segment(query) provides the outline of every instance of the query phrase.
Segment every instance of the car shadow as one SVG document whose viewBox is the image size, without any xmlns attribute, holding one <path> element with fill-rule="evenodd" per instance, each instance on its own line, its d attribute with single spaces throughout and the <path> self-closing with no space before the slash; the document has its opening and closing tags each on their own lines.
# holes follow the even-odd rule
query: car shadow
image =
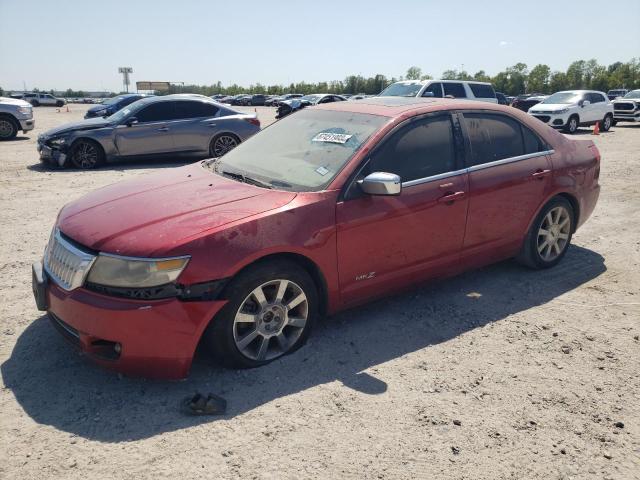
<svg viewBox="0 0 640 480">
<path fill-rule="evenodd" d="M 36 172 L 55 172 L 60 174 L 69 173 L 86 172 L 86 173 L 104 171 L 150 170 L 149 169 L 171 168 L 178 167 L 201 161 L 193 158 L 169 158 L 167 159 L 161 159 L 141 160 L 116 162 L 108 163 L 96 169 L 88 170 L 79 169 L 74 167 L 69 167 L 61 168 L 54 165 L 47 164 L 40 162 L 27 166 L 27 169 Z"/>
<path fill-rule="evenodd" d="M 2 142 L 6 142 L 25 141 L 30 140 L 30 137 L 29 137 L 21 135 L 19 136 L 17 136 L 9 140 L 5 140 Z"/>
<path fill-rule="evenodd" d="M 10 357 L 0 367 L 3 380 L 23 409 L 35 422 L 90 439 L 108 442 L 130 441 L 242 414 L 274 400 L 326 383 L 338 381 L 347 387 L 373 396 L 387 391 L 388 385 L 376 376 L 372 367 L 449 340 L 469 331 L 546 303 L 592 280 L 607 270 L 603 257 L 588 249 L 572 246 L 563 261 L 552 270 L 532 271 L 508 261 L 445 280 L 435 281 L 405 293 L 330 317 L 319 323 L 308 344 L 295 353 L 258 369 L 238 371 L 228 370 L 210 364 L 206 355 L 198 353 L 189 378 L 179 382 L 165 382 L 123 377 L 93 365 L 68 346 L 43 315 L 34 321 L 18 338 Z M 220 394 L 228 400 L 228 412 L 220 417 L 192 417 L 181 414 L 178 407 L 182 399 L 197 391 Z"/>
</svg>

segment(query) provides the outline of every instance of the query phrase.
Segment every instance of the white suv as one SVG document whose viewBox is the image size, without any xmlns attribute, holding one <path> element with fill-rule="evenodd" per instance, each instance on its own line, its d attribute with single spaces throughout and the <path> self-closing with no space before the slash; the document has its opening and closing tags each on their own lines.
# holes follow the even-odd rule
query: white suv
<svg viewBox="0 0 640 480">
<path fill-rule="evenodd" d="M 529 109 L 528 113 L 552 127 L 561 129 L 567 133 L 575 133 L 579 126 L 587 126 L 599 123 L 601 131 L 608 131 L 613 123 L 613 106 L 604 92 L 585 90 L 574 90 L 570 91 L 563 91 L 555 93 Z"/>
<path fill-rule="evenodd" d="M 378 95 L 382 96 L 419 97 L 452 98 L 460 98 L 498 103 L 493 86 L 489 83 L 469 81 L 445 80 L 410 80 L 393 83 L 386 88 Z"/>
<path fill-rule="evenodd" d="M 24 100 L 30 103 L 34 106 L 46 105 L 47 106 L 54 106 L 61 107 L 66 104 L 66 100 L 56 97 L 50 94 L 42 93 L 25 93 L 22 97 Z"/>
</svg>

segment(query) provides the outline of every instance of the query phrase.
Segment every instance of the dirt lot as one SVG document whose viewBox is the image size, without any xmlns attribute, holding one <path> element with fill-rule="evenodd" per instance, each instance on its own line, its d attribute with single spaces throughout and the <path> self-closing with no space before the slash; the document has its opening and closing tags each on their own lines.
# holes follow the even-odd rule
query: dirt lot
<svg viewBox="0 0 640 480">
<path fill-rule="evenodd" d="M 123 378 L 92 365 L 70 349 L 36 309 L 30 290 L 30 263 L 40 257 L 58 210 L 67 202 L 101 186 L 175 164 L 116 165 L 94 172 L 46 170 L 40 166 L 34 144 L 38 133 L 61 123 L 81 118 L 86 107 L 72 104 L 69 112 L 42 107 L 35 110 L 37 130 L 0 145 L 0 355 L 2 386 L 0 397 L 0 479 L 84 478 L 454 478 L 477 479 L 640 478 L 640 126 L 621 126 L 594 138 L 602 156 L 602 194 L 595 214 L 574 237 L 574 244 L 561 264 L 551 271 L 533 272 L 507 262 L 430 285 L 320 322 L 309 344 L 296 353 L 258 370 L 235 372 L 208 365 L 200 356 L 187 380 L 173 383 Z M 221 394 L 229 400 L 229 413 L 221 418 L 187 418 L 178 413 L 178 401 L 197 390 Z M 264 125 L 273 118 L 273 109 L 258 109 Z"/>
</svg>

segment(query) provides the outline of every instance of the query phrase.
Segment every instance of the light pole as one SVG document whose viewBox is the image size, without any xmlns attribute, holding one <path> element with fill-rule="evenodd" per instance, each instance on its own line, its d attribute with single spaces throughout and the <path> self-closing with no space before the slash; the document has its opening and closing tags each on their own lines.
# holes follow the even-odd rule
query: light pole
<svg viewBox="0 0 640 480">
<path fill-rule="evenodd" d="M 118 72 L 123 75 L 123 84 L 127 93 L 128 93 L 129 83 L 130 85 L 130 80 L 129 76 L 132 72 L 133 74 L 133 69 L 130 67 L 118 67 Z"/>
</svg>

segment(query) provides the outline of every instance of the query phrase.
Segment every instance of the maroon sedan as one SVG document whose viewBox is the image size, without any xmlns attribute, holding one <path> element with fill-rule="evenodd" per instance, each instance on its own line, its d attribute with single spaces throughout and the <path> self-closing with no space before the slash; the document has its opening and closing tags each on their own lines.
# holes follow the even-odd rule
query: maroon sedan
<svg viewBox="0 0 640 480">
<path fill-rule="evenodd" d="M 317 318 L 421 282 L 513 257 L 532 268 L 550 268 L 559 262 L 567 251 L 573 233 L 591 215 L 599 195 L 600 154 L 590 140 L 571 140 L 517 109 L 481 102 L 388 97 L 336 103 L 305 109 L 270 126 L 222 157 L 105 187 L 65 206 L 59 214 L 43 259 L 32 267 L 35 300 L 62 334 L 94 360 L 129 374 L 174 378 L 187 376 L 196 347 L 201 340 L 227 366 L 255 368 L 302 346 Z"/>
</svg>

